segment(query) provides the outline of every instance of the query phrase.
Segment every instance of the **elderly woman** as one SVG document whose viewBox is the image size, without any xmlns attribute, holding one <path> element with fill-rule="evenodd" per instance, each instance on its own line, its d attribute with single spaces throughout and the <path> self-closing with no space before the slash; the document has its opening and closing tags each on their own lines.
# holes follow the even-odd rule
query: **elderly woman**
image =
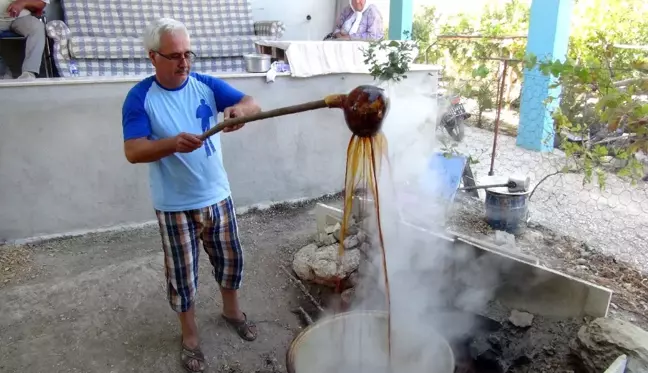
<svg viewBox="0 0 648 373">
<path fill-rule="evenodd" d="M 326 39 L 343 40 L 350 40 L 354 39 L 361 40 L 379 40 L 383 38 L 384 32 L 382 16 L 376 5 L 370 4 L 370 0 L 349 0 L 349 6 L 345 7 L 341 13 L 336 24 L 336 27 L 333 33 L 329 34 Z"/>
</svg>

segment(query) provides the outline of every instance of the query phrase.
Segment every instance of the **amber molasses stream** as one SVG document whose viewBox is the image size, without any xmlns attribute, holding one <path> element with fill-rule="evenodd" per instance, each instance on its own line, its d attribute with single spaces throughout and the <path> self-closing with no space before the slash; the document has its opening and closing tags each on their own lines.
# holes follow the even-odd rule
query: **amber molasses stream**
<svg viewBox="0 0 648 373">
<path fill-rule="evenodd" d="M 378 242 L 383 270 L 383 277 L 386 293 L 388 358 L 390 369 L 392 348 L 391 341 L 391 307 L 389 279 L 387 271 L 386 255 L 380 216 L 378 181 L 378 175 L 382 158 L 387 156 L 387 145 L 385 135 L 380 131 L 389 108 L 389 101 L 383 89 L 373 86 L 360 86 L 347 95 L 343 108 L 347 125 L 353 134 L 348 145 L 345 181 L 345 191 L 343 219 L 340 238 L 339 256 L 341 260 L 345 249 L 343 243 L 346 235 L 356 189 L 361 186 L 372 194 L 378 230 Z M 338 281 L 338 291 L 342 290 Z M 366 203 L 367 199 L 363 199 L 361 203 Z"/>
</svg>

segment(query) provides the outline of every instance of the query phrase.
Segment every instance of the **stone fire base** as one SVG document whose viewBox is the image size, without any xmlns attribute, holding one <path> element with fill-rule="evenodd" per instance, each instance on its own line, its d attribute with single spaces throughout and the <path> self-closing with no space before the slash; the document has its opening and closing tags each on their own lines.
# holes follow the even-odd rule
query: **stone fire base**
<svg viewBox="0 0 648 373">
<path fill-rule="evenodd" d="M 499 268 L 506 268 L 506 272 L 502 274 L 503 281 L 496 290 L 494 299 L 509 308 L 549 317 L 577 317 L 581 316 L 602 317 L 607 316 L 612 295 L 612 290 L 597 285 L 539 265 L 536 259 L 497 246 L 448 231 L 437 233 L 406 223 L 402 223 L 405 232 L 431 243 L 440 240 L 448 243 L 451 250 L 468 250 L 477 258 L 485 255 L 490 256 L 489 261 L 500 262 Z M 335 230 L 335 226 L 342 221 L 342 210 L 319 202 L 316 207 L 317 235 L 321 245 L 328 244 L 338 245 L 332 242 L 330 236 Z M 354 265 L 356 259 L 360 259 L 360 252 L 352 253 Z M 458 272 L 471 270 L 467 268 L 453 268 Z M 355 271 L 347 267 L 343 270 L 350 274 Z M 431 245 L 429 250 L 436 250 L 439 245 Z M 506 281 L 507 277 L 514 280 Z"/>
</svg>

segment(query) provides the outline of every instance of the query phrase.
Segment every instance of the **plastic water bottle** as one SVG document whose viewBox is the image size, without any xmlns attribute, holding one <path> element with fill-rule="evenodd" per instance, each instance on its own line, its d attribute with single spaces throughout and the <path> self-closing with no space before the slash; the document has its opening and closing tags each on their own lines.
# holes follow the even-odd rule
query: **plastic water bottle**
<svg viewBox="0 0 648 373">
<path fill-rule="evenodd" d="M 72 76 L 74 77 L 78 77 L 79 75 L 78 67 L 76 61 L 70 61 L 69 67 L 69 71 Z"/>
</svg>

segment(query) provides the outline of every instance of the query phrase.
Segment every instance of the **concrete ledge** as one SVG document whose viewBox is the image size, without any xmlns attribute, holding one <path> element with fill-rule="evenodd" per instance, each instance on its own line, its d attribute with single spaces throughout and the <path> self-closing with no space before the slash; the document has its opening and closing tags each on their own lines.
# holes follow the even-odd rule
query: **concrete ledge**
<svg viewBox="0 0 648 373">
<path fill-rule="evenodd" d="M 529 264 L 535 265 L 539 265 L 539 260 L 536 258 L 522 253 L 507 249 L 505 246 L 498 246 L 492 243 L 465 235 L 449 230 L 448 229 L 447 233 L 452 236 L 462 241 L 470 244 L 474 244 L 485 250 L 492 252 L 501 254 L 501 255 L 519 260 Z"/>
<path fill-rule="evenodd" d="M 401 223 L 414 234 L 430 237 L 426 241 L 433 243 L 441 239 L 451 244 L 451 250 L 465 250 L 476 259 L 488 255 L 488 263 L 494 270 L 499 271 L 500 281 L 495 293 L 495 299 L 510 308 L 550 317 L 607 317 L 613 292 L 609 289 L 597 285 L 542 266 L 537 259 L 520 253 L 513 253 L 489 243 L 450 231 L 442 232 L 433 232 L 410 223 Z M 342 220 L 342 210 L 319 202 L 316 207 L 317 229 L 319 233 L 325 233 L 326 226 Z M 468 270 L 459 266 L 454 271 Z"/>
</svg>

